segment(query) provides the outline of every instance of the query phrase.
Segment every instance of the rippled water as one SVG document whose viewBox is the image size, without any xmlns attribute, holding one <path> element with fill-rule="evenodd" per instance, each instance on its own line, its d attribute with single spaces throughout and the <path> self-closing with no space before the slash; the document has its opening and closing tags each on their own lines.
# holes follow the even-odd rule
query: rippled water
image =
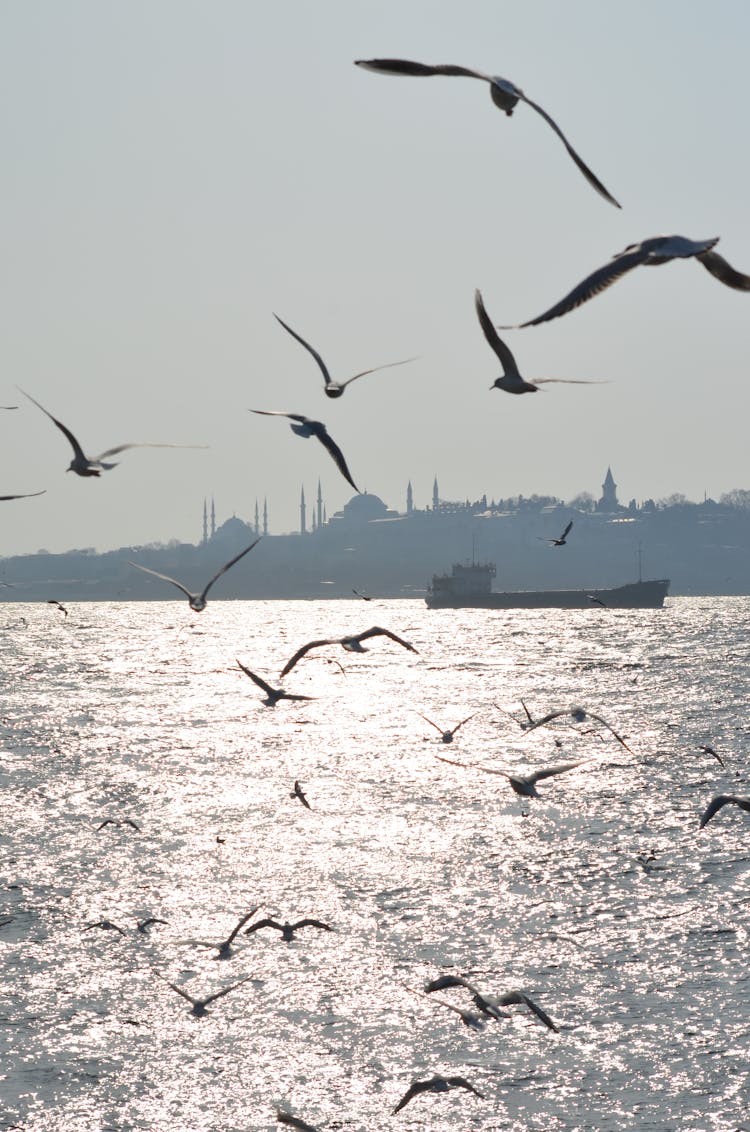
<svg viewBox="0 0 750 1132">
<path fill-rule="evenodd" d="M 214 602 L 198 617 L 182 603 L 72 605 L 66 619 L 51 605 L 2 605 L 0 726 L 4 873 L 0 928 L 5 993 L 0 1011 L 0 1126 L 42 1129 L 270 1130 L 280 1105 L 319 1128 L 534 1129 L 747 1129 L 750 1008 L 748 969 L 750 818 L 728 806 L 699 834 L 699 815 L 716 792 L 747 793 L 749 599 L 680 599 L 657 611 L 430 611 L 418 602 Z M 556 1035 L 521 1008 L 477 1034 L 437 1001 L 411 993 L 445 972 L 463 973 L 484 992 L 523 989 L 557 1021 Z M 284 684 L 317 699 L 266 708 L 234 658 L 275 682 L 283 664 L 306 640 L 362 630 L 377 622 L 413 641 L 418 657 L 382 637 L 363 656 L 330 647 L 300 663 Z M 578 702 L 605 717 L 627 741 L 631 755 L 605 731 L 580 735 L 565 723 L 524 735 L 508 713 L 523 699 L 535 715 Z M 435 754 L 507 768 L 587 759 L 586 765 L 539 784 L 540 799 L 522 804 L 503 779 L 439 762 Z M 306 928 L 287 944 L 272 929 L 239 938 L 229 961 L 191 941 L 220 941 L 255 906 L 279 920 L 317 917 L 336 932 Z M 394 1117 L 391 1111 L 412 1081 L 437 1073 L 462 1075 L 483 1094 L 420 1095 Z M 167 982 L 203 997 L 248 975 L 251 979 L 196 1018 Z M 476 712 L 447 748 L 418 711 L 447 727 Z M 469 1008 L 467 993 L 449 989 L 436 997 Z M 312 809 L 289 796 L 295 779 L 301 780 Z M 135 921 L 149 915 L 168 921 L 138 933 Z M 727 762 L 725 770 L 697 745 L 711 744 Z M 86 926 L 106 918 L 126 933 Z"/>
</svg>

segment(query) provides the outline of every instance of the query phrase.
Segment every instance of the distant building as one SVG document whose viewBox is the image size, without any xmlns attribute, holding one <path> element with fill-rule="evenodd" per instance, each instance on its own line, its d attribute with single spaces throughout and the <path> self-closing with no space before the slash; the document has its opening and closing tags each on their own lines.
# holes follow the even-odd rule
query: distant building
<svg viewBox="0 0 750 1132">
<path fill-rule="evenodd" d="M 602 494 L 596 505 L 596 510 L 600 512 L 609 513 L 616 512 L 621 508 L 617 498 L 617 486 L 612 475 L 611 469 L 609 466 L 602 487 Z"/>
</svg>

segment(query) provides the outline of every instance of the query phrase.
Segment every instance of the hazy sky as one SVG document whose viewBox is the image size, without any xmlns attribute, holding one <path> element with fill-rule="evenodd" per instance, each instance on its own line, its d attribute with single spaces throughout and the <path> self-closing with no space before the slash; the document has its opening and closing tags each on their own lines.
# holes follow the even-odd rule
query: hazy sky
<svg viewBox="0 0 750 1132">
<path fill-rule="evenodd" d="M 597 490 L 610 463 L 623 501 L 683 492 L 693 500 L 750 484 L 747 454 L 750 295 L 728 290 L 693 260 L 635 271 L 583 308 L 549 324 L 505 334 L 524 375 L 607 380 L 599 386 L 552 385 L 540 394 L 515 397 L 488 388 L 500 371 L 475 319 L 472 293 L 480 286 L 494 323 L 515 323 L 539 314 L 624 245 L 661 233 L 722 237 L 718 250 L 739 270 L 750 273 L 750 151 L 747 140 L 750 5 L 738 2 L 503 0 L 275 0 L 5 0 L 0 4 L 2 332 L 3 372 L 0 402 L 22 407 L 0 415 L 0 494 L 48 489 L 41 498 L 2 504 L 0 554 L 199 539 L 204 495 L 215 496 L 218 517 L 252 517 L 256 498 L 267 498 L 272 534 L 297 528 L 300 486 L 311 499 L 320 477 L 329 515 L 352 495 L 318 441 L 295 438 L 286 421 L 253 416 L 248 408 L 296 411 L 326 422 L 359 485 L 401 509 L 410 478 L 418 507 L 429 502 L 436 472 L 444 499 Z M 618 212 L 589 187 L 543 119 L 521 103 L 510 119 L 492 105 L 486 85 L 459 78 L 394 78 L 356 69 L 352 60 L 378 56 L 463 64 L 510 78 L 548 111 L 624 208 Z M 72 453 L 63 435 L 13 388 L 17 383 L 67 424 L 92 456 L 122 441 L 200 443 L 207 451 L 132 451 L 98 481 L 64 474 Z M 361 378 L 336 402 L 325 397 L 316 363 L 273 319 L 274 310 L 319 350 L 337 376 L 418 354 L 419 361 Z"/>
</svg>

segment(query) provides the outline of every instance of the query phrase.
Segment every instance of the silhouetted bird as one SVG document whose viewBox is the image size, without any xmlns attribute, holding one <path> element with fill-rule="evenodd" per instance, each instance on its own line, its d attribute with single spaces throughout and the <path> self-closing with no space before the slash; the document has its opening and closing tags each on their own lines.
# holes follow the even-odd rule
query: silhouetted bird
<svg viewBox="0 0 750 1132">
<path fill-rule="evenodd" d="M 0 495 L 0 501 L 10 501 L 23 498 L 28 498 L 38 496 L 46 493 L 46 489 L 41 491 L 33 493 L 16 494 L 8 495 Z"/>
<path fill-rule="evenodd" d="M 724 805 L 731 803 L 736 805 L 741 809 L 750 813 L 750 798 L 731 795 L 719 795 L 712 799 L 702 816 L 700 822 L 700 829 L 703 829 L 705 826 Z"/>
<path fill-rule="evenodd" d="M 127 826 L 140 833 L 140 828 L 132 819 L 112 819 L 108 818 L 101 822 L 101 823 L 97 828 L 97 832 L 109 825 L 119 826 L 117 827 Z"/>
<path fill-rule="evenodd" d="M 327 450 L 341 473 L 350 485 L 359 493 L 359 489 L 353 480 L 345 459 L 341 450 L 330 436 L 324 423 L 310 419 L 304 415 L 279 411 L 249 410 L 257 414 L 282 416 L 291 420 L 292 431 L 304 438 L 315 436 Z"/>
<path fill-rule="evenodd" d="M 457 65 L 442 65 L 432 66 L 400 59 L 355 60 L 356 65 L 378 72 L 400 75 L 417 76 L 432 76 L 439 75 L 465 77 L 482 80 L 488 82 L 493 103 L 510 117 L 518 102 L 523 101 L 538 113 L 559 137 L 571 158 L 589 183 L 599 194 L 616 207 L 622 207 L 575 151 L 557 124 L 541 106 L 527 97 L 521 89 L 507 79 Z"/>
<path fill-rule="evenodd" d="M 446 744 L 452 743 L 454 735 L 463 725 L 474 717 L 473 715 L 462 720 L 453 728 L 449 730 L 444 730 L 437 724 L 421 713 L 417 713 L 421 718 L 432 726 L 440 733 L 442 742 Z"/>
<path fill-rule="evenodd" d="M 191 1012 L 195 1017 L 202 1018 L 208 1013 L 207 1008 L 210 1003 L 228 994 L 250 980 L 253 976 L 248 976 L 231 985 L 201 999 L 196 999 L 178 985 L 167 982 L 167 985 L 177 993 L 184 999 L 190 1003 L 192 1007 Z"/>
<path fill-rule="evenodd" d="M 559 538 L 542 538 L 541 536 L 537 536 L 540 541 L 546 541 L 556 547 L 567 545 L 566 544 L 567 537 L 573 525 L 572 519 L 567 525 Z"/>
<path fill-rule="evenodd" d="M 217 949 L 218 953 L 215 958 L 219 960 L 225 960 L 231 958 L 234 951 L 231 945 L 236 937 L 244 926 L 258 910 L 257 905 L 248 913 L 243 916 L 227 938 L 223 941 L 217 944 L 210 942 L 195 940 L 189 940 L 184 942 L 195 944 L 199 946 Z"/>
<path fill-rule="evenodd" d="M 155 917 L 150 917 L 145 919 L 138 921 L 136 926 L 138 932 L 146 934 L 149 927 L 155 924 L 165 925 L 169 922 L 167 920 Z"/>
<path fill-rule="evenodd" d="M 124 937 L 127 935 L 126 931 L 108 919 L 104 919 L 87 925 L 83 930 L 89 930 L 97 928 L 107 930 L 112 930 Z"/>
<path fill-rule="evenodd" d="M 361 633 L 340 638 L 324 639 L 313 641 L 299 649 L 281 671 L 282 679 L 294 667 L 303 656 L 313 649 L 329 645 L 338 644 L 348 651 L 355 652 L 362 652 L 367 651 L 362 645 L 362 641 L 380 635 L 384 635 L 410 651 L 417 653 L 416 649 L 412 645 L 389 630 L 378 627 L 373 627 Z"/>
<path fill-rule="evenodd" d="M 405 1107 L 414 1097 L 426 1092 L 439 1093 L 445 1093 L 455 1088 L 462 1088 L 483 1100 L 485 1096 L 477 1090 L 464 1078 L 460 1076 L 444 1077 L 436 1074 L 431 1079 L 422 1081 L 414 1081 L 407 1091 L 391 1112 L 395 1114 Z"/>
<path fill-rule="evenodd" d="M 241 670 L 258 686 L 266 693 L 266 698 L 262 701 L 266 706 L 275 707 L 277 703 L 280 699 L 286 699 L 294 701 L 309 701 L 314 698 L 306 695 L 288 693 L 282 689 L 275 689 L 237 660 L 237 663 Z"/>
<path fill-rule="evenodd" d="M 278 1110 L 276 1116 L 277 1122 L 287 1125 L 299 1130 L 299 1132 L 319 1132 L 316 1128 L 303 1120 L 283 1110 Z"/>
<path fill-rule="evenodd" d="M 565 716 L 570 716 L 575 723 L 582 723 L 590 719 L 595 720 L 607 729 L 622 746 L 632 754 L 633 753 L 624 740 L 607 721 L 600 716 L 579 706 L 573 706 L 572 708 L 559 710 L 549 713 L 535 722 L 526 729 L 528 733 L 537 728 L 545 725 L 555 719 Z"/>
<path fill-rule="evenodd" d="M 178 588 L 181 592 L 187 596 L 190 608 L 195 612 L 201 612 L 207 605 L 207 594 L 216 581 L 235 564 L 255 547 L 260 540 L 258 537 L 253 543 L 231 559 L 213 576 L 200 593 L 194 593 L 190 591 L 180 582 L 168 576 L 129 560 L 129 564 L 142 571 L 170 583 Z"/>
<path fill-rule="evenodd" d="M 57 600 L 53 599 L 47 599 L 47 604 L 53 605 L 59 609 L 67 618 L 68 615 L 68 611 L 64 605 Z"/>
<path fill-rule="evenodd" d="M 524 775 L 514 772 L 486 767 L 480 764 L 466 764 L 435 755 L 438 760 L 466 769 L 476 769 L 487 773 L 501 776 L 506 778 L 514 792 L 520 796 L 537 798 L 536 783 L 547 778 L 566 772 L 579 766 L 582 762 L 574 762 L 547 767 Z"/>
<path fill-rule="evenodd" d="M 717 760 L 722 767 L 726 767 L 722 759 L 712 746 L 706 745 L 699 745 L 698 749 L 710 755 Z"/>
<path fill-rule="evenodd" d="M 299 781 L 295 780 L 293 791 L 289 793 L 291 798 L 297 798 L 303 805 L 306 809 L 311 809 L 310 805 Z"/>
<path fill-rule="evenodd" d="M 484 995 L 466 980 L 459 976 L 445 975 L 428 982 L 425 986 L 425 993 L 430 994 L 436 991 L 453 987 L 461 987 L 466 989 L 472 994 L 475 1005 L 485 1016 L 497 1019 L 511 1017 L 506 1013 L 499 1008 L 511 1005 L 525 1005 L 545 1026 L 554 1032 L 559 1032 L 558 1028 L 546 1012 L 524 993 L 519 991 L 511 991 L 498 996 Z"/>
<path fill-rule="evenodd" d="M 247 935 L 265 927 L 271 927 L 281 932 L 282 940 L 288 942 L 292 940 L 296 931 L 308 926 L 327 931 L 333 931 L 334 929 L 325 923 L 312 919 L 306 918 L 293 923 L 286 922 L 282 924 L 270 918 L 264 918 L 251 925 L 243 933 Z"/>
</svg>

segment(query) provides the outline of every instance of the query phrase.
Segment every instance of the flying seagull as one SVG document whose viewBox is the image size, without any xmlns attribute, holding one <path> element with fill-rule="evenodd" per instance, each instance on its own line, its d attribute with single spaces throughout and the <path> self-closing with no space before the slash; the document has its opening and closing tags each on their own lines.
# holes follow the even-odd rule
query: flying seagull
<svg viewBox="0 0 750 1132">
<path fill-rule="evenodd" d="M 706 825 L 723 806 L 729 803 L 733 803 L 746 812 L 750 812 L 750 798 L 731 795 L 718 795 L 712 799 L 702 816 L 700 822 L 700 829 L 703 829 Z"/>
<path fill-rule="evenodd" d="M 338 398 L 342 395 L 346 386 L 358 378 L 382 369 L 404 364 L 416 359 L 412 358 L 393 363 L 389 363 L 360 372 L 342 382 L 333 382 L 327 367 L 319 353 L 305 340 L 281 319 L 278 315 L 274 314 L 274 316 L 283 328 L 305 348 L 314 358 L 322 372 L 325 384 L 324 391 L 329 398 Z"/>
<path fill-rule="evenodd" d="M 311 649 L 339 643 L 346 651 L 361 652 L 367 651 L 362 645 L 362 641 L 378 635 L 385 635 L 410 651 L 417 653 L 416 649 L 408 642 L 386 629 L 378 627 L 373 627 L 368 630 L 359 634 L 338 638 L 317 640 L 309 643 L 298 650 L 281 671 L 281 677 L 287 675 L 303 656 L 307 654 Z"/>
<path fill-rule="evenodd" d="M 569 709 L 560 710 L 549 713 L 529 726 L 526 730 L 527 734 L 537 728 L 544 725 L 557 718 L 564 716 L 570 716 L 575 723 L 581 723 L 591 719 L 595 720 L 606 728 L 614 737 L 629 753 L 633 753 L 624 740 L 607 721 L 600 716 L 577 705 Z"/>
<path fill-rule="evenodd" d="M 299 781 L 295 779 L 293 789 L 290 793 L 290 798 L 297 798 L 302 803 L 305 808 L 310 809 L 311 808 L 303 789 Z"/>
<path fill-rule="evenodd" d="M 124 937 L 128 934 L 118 925 L 107 919 L 87 924 L 84 930 L 90 930 L 96 928 L 115 931 Z"/>
<path fill-rule="evenodd" d="M 522 101 L 537 111 L 558 136 L 572 159 L 591 186 L 602 196 L 617 208 L 622 207 L 575 151 L 557 124 L 541 106 L 527 97 L 520 88 L 507 79 L 455 65 L 442 65 L 434 66 L 398 59 L 355 60 L 356 65 L 377 72 L 400 75 L 423 76 L 445 75 L 479 79 L 489 83 L 492 102 L 510 117 L 518 102 Z"/>
<path fill-rule="evenodd" d="M 227 938 L 223 941 L 217 944 L 198 940 L 188 940 L 186 942 L 205 947 L 218 949 L 218 953 L 215 958 L 221 960 L 230 959 L 233 953 L 232 943 L 241 930 L 257 911 L 257 906 L 248 913 L 243 916 Z"/>
<path fill-rule="evenodd" d="M 473 1012 L 459 1008 L 441 998 L 435 998 L 434 1001 L 447 1008 L 459 1016 L 461 1022 L 469 1028 L 479 1032 L 483 1031 L 486 1027 L 485 1021 L 478 1015 Z M 428 995 L 418 991 L 412 990 L 412 993 L 426 998 Z"/>
<path fill-rule="evenodd" d="M 97 828 L 97 832 L 109 825 L 121 827 L 126 825 L 138 832 L 140 832 L 140 827 L 132 820 L 128 818 L 122 819 L 116 819 L 106 818 Z"/>
<path fill-rule="evenodd" d="M 485 1096 L 477 1090 L 464 1078 L 460 1076 L 444 1077 L 436 1074 L 432 1078 L 422 1081 L 414 1081 L 401 1099 L 393 1109 L 393 1114 L 397 1113 L 402 1109 L 416 1096 L 424 1092 L 445 1093 L 455 1088 L 462 1088 L 472 1093 L 483 1100 Z"/>
<path fill-rule="evenodd" d="M 68 614 L 68 610 L 62 603 L 55 599 L 47 599 L 46 603 L 57 607 L 67 618 Z"/>
<path fill-rule="evenodd" d="M 0 501 L 10 501 L 23 498 L 35 497 L 46 493 L 46 489 L 33 493 L 26 493 L 6 495 L 0 495 Z"/>
<path fill-rule="evenodd" d="M 342 452 L 330 436 L 324 423 L 310 419 L 304 415 L 279 411 L 249 410 L 257 414 L 264 415 L 273 415 L 286 417 L 292 421 L 291 427 L 293 432 L 304 438 L 315 436 L 327 450 L 341 473 L 354 490 L 360 493 L 360 489 L 355 485 Z"/>
<path fill-rule="evenodd" d="M 721 757 L 715 750 L 712 746 L 708 745 L 699 745 L 698 749 L 703 752 L 710 755 L 715 758 L 722 767 L 725 767 L 725 763 L 723 761 Z"/>
<path fill-rule="evenodd" d="M 278 1110 L 276 1116 L 277 1122 L 287 1125 L 299 1130 L 299 1132 L 319 1132 L 316 1128 L 303 1120 L 294 1116 L 290 1113 L 283 1110 Z"/>
<path fill-rule="evenodd" d="M 147 934 L 147 929 L 154 924 L 166 925 L 169 921 L 156 917 L 149 917 L 139 921 L 138 920 L 136 926 L 138 933 Z"/>
<path fill-rule="evenodd" d="M 265 927 L 270 927 L 280 931 L 282 940 L 288 942 L 292 940 L 296 931 L 308 926 L 327 931 L 334 931 L 332 927 L 318 920 L 306 918 L 293 923 L 286 922 L 282 924 L 270 918 L 264 918 L 249 926 L 245 931 L 246 936 Z"/>
<path fill-rule="evenodd" d="M 519 394 L 538 391 L 539 385 L 550 383 L 583 384 L 595 384 L 599 382 L 573 379 L 541 378 L 533 382 L 526 381 L 521 375 L 514 357 L 508 346 L 499 336 L 490 320 L 483 303 L 481 292 L 477 289 L 475 293 L 475 308 L 486 340 L 500 361 L 504 376 L 496 378 L 490 389 L 497 388 L 510 393 Z"/>
<path fill-rule="evenodd" d="M 37 401 L 18 386 L 20 392 L 48 416 L 68 440 L 72 447 L 74 455 L 67 471 L 72 471 L 83 477 L 99 477 L 102 471 L 109 470 L 117 466 L 116 463 L 105 462 L 106 458 L 133 448 L 155 447 L 160 448 L 192 448 L 201 446 L 154 443 L 126 443 L 109 449 L 95 457 L 87 457 L 76 438 L 69 429 L 50 413 Z"/>
<path fill-rule="evenodd" d="M 548 539 L 537 536 L 540 541 L 546 541 L 556 547 L 565 546 L 568 535 L 573 526 L 573 521 L 571 520 L 567 525 L 559 538 Z"/>
<path fill-rule="evenodd" d="M 191 1013 L 196 1017 L 200 1018 L 205 1016 L 208 1012 L 206 1008 L 212 1002 L 228 994 L 232 991 L 250 980 L 253 976 L 246 976 L 246 977 L 231 985 L 213 994 L 201 999 L 197 999 L 192 996 L 182 988 L 174 984 L 167 982 L 168 986 L 175 991 L 183 998 L 191 1004 L 192 1008 Z"/>
<path fill-rule="evenodd" d="M 424 986 L 427 994 L 451 987 L 462 987 L 466 989 L 472 994 L 474 1003 L 485 1016 L 496 1019 L 510 1017 L 498 1008 L 511 1005 L 524 1005 L 549 1029 L 557 1033 L 559 1029 L 546 1012 L 525 994 L 519 991 L 511 991 L 499 996 L 492 996 L 484 995 L 466 980 L 459 976 L 445 975 L 431 981 Z"/>
<path fill-rule="evenodd" d="M 200 612 L 205 609 L 207 602 L 207 594 L 216 581 L 227 571 L 251 550 L 256 546 L 260 539 L 259 538 L 225 564 L 208 582 L 201 593 L 194 593 L 190 591 L 180 582 L 168 576 L 129 560 L 129 564 L 140 570 L 172 584 L 180 590 L 187 596 L 190 608 L 195 612 Z"/>
<path fill-rule="evenodd" d="M 370 601 L 374 599 L 371 596 L 364 594 L 353 588 L 352 589 L 352 593 L 356 596 L 360 597 L 363 601 Z"/>
<path fill-rule="evenodd" d="M 653 237 L 628 246 L 603 266 L 591 273 L 561 300 L 541 315 L 517 326 L 525 327 L 542 323 L 561 316 L 577 308 L 607 288 L 632 269 L 640 265 L 660 265 L 677 258 L 696 258 L 714 276 L 727 286 L 737 290 L 750 291 L 750 277 L 734 270 L 724 258 L 712 250 L 718 241 L 719 237 L 696 241 L 679 235 Z M 502 327 L 499 329 L 511 329 L 519 327 Z"/>
<path fill-rule="evenodd" d="M 311 701 L 313 697 L 305 695 L 289 693 L 281 689 L 275 689 L 237 660 L 237 664 L 244 673 L 259 687 L 266 693 L 266 698 L 262 701 L 266 706 L 275 707 L 277 702 L 281 699 L 286 699 L 296 701 Z"/>
<path fill-rule="evenodd" d="M 440 733 L 442 742 L 446 744 L 452 743 L 454 735 L 459 729 L 464 724 L 474 717 L 473 715 L 461 721 L 453 728 L 449 730 L 444 730 L 437 724 L 421 713 L 417 713 L 420 717 L 436 729 Z"/>
<path fill-rule="evenodd" d="M 538 798 L 539 794 L 536 789 L 536 783 L 547 778 L 569 771 L 580 765 L 581 761 L 556 765 L 543 768 L 525 775 L 487 767 L 480 764 L 466 764 L 437 755 L 434 756 L 441 761 L 467 769 L 477 769 L 483 772 L 501 776 L 506 778 L 514 792 L 520 796 Z"/>
</svg>

